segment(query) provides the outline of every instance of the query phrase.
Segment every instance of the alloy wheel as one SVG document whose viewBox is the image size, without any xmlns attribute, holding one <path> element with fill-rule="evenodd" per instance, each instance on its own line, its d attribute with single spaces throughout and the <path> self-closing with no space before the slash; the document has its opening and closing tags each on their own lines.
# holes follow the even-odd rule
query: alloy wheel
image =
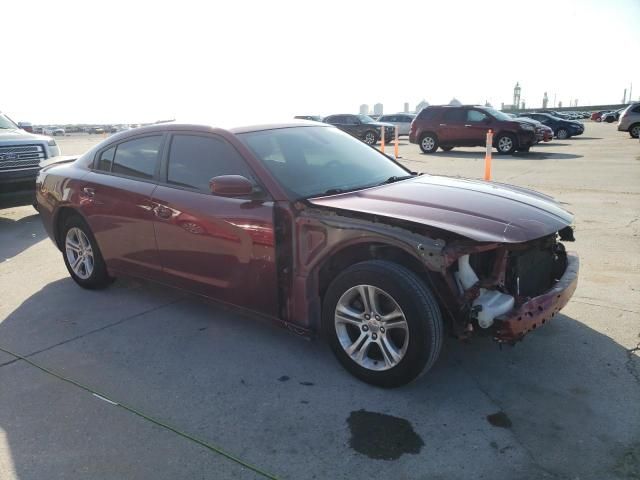
<svg viewBox="0 0 640 480">
<path fill-rule="evenodd" d="M 435 140 L 431 137 L 427 136 L 422 139 L 422 148 L 427 151 L 429 151 L 433 149 L 435 145 Z"/>
<path fill-rule="evenodd" d="M 369 285 L 357 285 L 346 291 L 340 298 L 336 306 L 334 317 L 334 324 L 337 337 L 346 354 L 358 365 L 369 370 L 379 371 L 388 370 L 399 364 L 406 354 L 409 340 L 409 328 L 405 315 L 396 301 L 386 292 L 380 288 Z"/>
<path fill-rule="evenodd" d="M 76 227 L 72 227 L 67 231 L 65 242 L 65 250 L 67 259 L 70 266 L 74 273 L 80 278 L 84 280 L 88 279 L 93 273 L 95 263 L 91 244 L 85 233 L 80 229 Z"/>
<path fill-rule="evenodd" d="M 510 137 L 506 136 L 504 136 L 499 139 L 498 144 L 498 149 L 502 152 L 506 152 L 510 151 L 513 147 L 513 141 Z"/>
<path fill-rule="evenodd" d="M 631 130 L 631 134 L 634 138 L 638 138 L 640 135 L 640 125 L 635 125 Z"/>
<path fill-rule="evenodd" d="M 376 140 L 375 135 L 371 132 L 367 132 L 364 139 L 367 144 L 371 145 L 375 144 Z"/>
</svg>

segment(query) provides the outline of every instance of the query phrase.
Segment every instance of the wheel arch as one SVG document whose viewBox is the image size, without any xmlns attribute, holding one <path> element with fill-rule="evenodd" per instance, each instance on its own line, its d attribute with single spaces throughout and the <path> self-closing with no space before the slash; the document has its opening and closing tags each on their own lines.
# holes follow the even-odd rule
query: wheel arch
<svg viewBox="0 0 640 480">
<path fill-rule="evenodd" d="M 316 288 L 319 301 L 319 310 L 309 317 L 317 320 L 317 325 L 311 325 L 317 331 L 321 331 L 322 306 L 327 289 L 335 277 L 342 271 L 354 264 L 369 260 L 385 260 L 402 266 L 413 273 L 431 289 L 438 303 L 444 318 L 446 318 L 448 310 L 444 304 L 441 294 L 442 283 L 439 278 L 439 272 L 429 270 L 421 258 L 397 245 L 380 241 L 359 242 L 347 245 L 327 256 L 315 268 L 314 276 L 316 283 Z"/>
<path fill-rule="evenodd" d="M 70 217 L 75 215 L 81 217 L 86 223 L 86 220 L 82 214 L 79 210 L 73 207 L 66 205 L 58 208 L 54 216 L 52 224 L 55 243 L 59 250 L 63 251 L 64 240 L 62 237 L 62 228 L 66 220 Z"/>
</svg>

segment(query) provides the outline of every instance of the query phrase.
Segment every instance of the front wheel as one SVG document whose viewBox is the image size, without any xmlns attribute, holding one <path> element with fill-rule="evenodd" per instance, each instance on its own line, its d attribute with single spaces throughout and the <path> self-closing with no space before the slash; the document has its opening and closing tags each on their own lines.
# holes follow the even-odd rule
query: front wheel
<svg viewBox="0 0 640 480">
<path fill-rule="evenodd" d="M 323 325 L 332 350 L 345 369 L 361 380 L 371 384 L 387 388 L 397 387 L 410 382 L 429 369 L 435 362 L 441 350 L 443 339 L 443 323 L 438 305 L 433 295 L 425 283 L 409 270 L 395 263 L 377 260 L 372 260 L 356 264 L 343 271 L 329 286 L 323 301 Z"/>
<path fill-rule="evenodd" d="M 515 139 L 512 135 L 508 134 L 500 134 L 496 139 L 496 147 L 499 154 L 511 154 L 515 152 L 516 148 L 516 143 Z"/>
<path fill-rule="evenodd" d="M 376 133 L 372 131 L 367 131 L 364 136 L 363 139 L 364 142 L 369 145 L 374 145 L 377 141 L 378 139 Z"/>
<path fill-rule="evenodd" d="M 566 129 L 562 128 L 558 130 L 556 136 L 559 139 L 565 139 L 569 138 L 569 133 Z"/>
<path fill-rule="evenodd" d="M 105 288 L 113 279 L 108 275 L 105 263 L 93 234 L 86 223 L 81 217 L 74 215 L 66 219 L 63 229 L 63 256 L 66 267 L 74 281 L 83 288 L 92 289 Z"/>
</svg>

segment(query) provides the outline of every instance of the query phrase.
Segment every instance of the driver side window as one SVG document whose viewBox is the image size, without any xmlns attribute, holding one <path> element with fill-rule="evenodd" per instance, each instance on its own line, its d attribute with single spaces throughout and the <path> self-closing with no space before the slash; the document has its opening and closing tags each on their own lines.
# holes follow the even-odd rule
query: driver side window
<svg viewBox="0 0 640 480">
<path fill-rule="evenodd" d="M 168 161 L 167 182 L 174 185 L 198 190 L 209 193 L 209 182 L 211 178 L 223 175 L 241 175 L 253 181 L 253 176 L 243 157 L 225 140 L 219 137 L 190 134 L 177 134 L 172 137 Z"/>
</svg>

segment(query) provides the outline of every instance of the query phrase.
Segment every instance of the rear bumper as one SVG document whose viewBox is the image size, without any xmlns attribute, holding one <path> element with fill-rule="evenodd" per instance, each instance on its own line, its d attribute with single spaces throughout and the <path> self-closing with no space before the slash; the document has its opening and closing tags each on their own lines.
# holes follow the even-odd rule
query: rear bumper
<svg viewBox="0 0 640 480">
<path fill-rule="evenodd" d="M 540 296 L 531 299 L 509 313 L 495 319 L 496 328 L 495 339 L 501 342 L 511 343 L 521 339 L 524 335 L 551 320 L 569 301 L 577 287 L 579 266 L 579 257 L 575 253 L 567 252 L 567 267 L 563 275 L 553 288 Z"/>
</svg>

